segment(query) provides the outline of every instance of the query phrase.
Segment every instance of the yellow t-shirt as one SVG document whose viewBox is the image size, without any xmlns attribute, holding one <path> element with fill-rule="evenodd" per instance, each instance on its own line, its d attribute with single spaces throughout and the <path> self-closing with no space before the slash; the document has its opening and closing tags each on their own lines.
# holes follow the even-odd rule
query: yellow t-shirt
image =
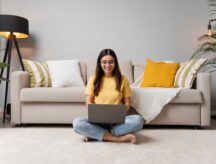
<svg viewBox="0 0 216 164">
<path fill-rule="evenodd" d="M 92 96 L 94 96 L 95 99 L 94 100 L 96 104 L 122 104 L 122 99 L 125 97 L 131 97 L 131 92 L 130 85 L 128 79 L 124 76 L 122 76 L 122 81 L 120 89 L 120 92 L 116 90 L 116 82 L 114 77 L 108 77 L 104 76 L 103 75 L 101 88 L 98 95 L 96 97 L 94 94 L 94 82 L 95 76 L 92 76 L 89 81 L 87 85 L 85 90 L 85 94 Z"/>
</svg>

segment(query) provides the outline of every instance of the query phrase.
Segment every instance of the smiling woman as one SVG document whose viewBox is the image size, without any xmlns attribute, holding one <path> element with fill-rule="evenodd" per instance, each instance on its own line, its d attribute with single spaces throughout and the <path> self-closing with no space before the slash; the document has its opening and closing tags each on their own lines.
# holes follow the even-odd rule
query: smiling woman
<svg viewBox="0 0 216 164">
<path fill-rule="evenodd" d="M 97 64 L 96 68 L 95 75 L 91 77 L 88 83 L 85 91 L 86 97 L 86 105 L 93 104 L 115 104 L 113 105 L 121 104 L 125 105 L 129 111 L 131 104 L 131 91 L 129 82 L 127 78 L 121 74 L 117 57 L 115 53 L 112 49 L 105 49 L 100 52 L 97 60 Z M 86 137 L 84 141 L 88 141 L 90 137 L 91 139 L 96 139 L 100 141 L 127 142 L 136 143 L 136 137 L 133 133 L 137 132 L 142 129 L 144 123 L 144 119 L 142 116 L 135 114 L 137 115 L 129 115 L 125 117 L 125 123 L 114 123 L 116 124 L 111 123 L 107 124 L 103 123 L 101 124 L 89 122 L 88 118 L 82 117 L 77 118 L 73 121 L 73 125 L 74 131 Z"/>
</svg>

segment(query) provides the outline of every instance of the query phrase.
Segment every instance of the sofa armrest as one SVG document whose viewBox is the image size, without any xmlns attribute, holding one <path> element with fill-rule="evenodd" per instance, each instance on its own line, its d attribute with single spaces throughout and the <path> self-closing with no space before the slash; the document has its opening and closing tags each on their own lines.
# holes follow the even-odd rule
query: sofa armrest
<svg viewBox="0 0 216 164">
<path fill-rule="evenodd" d="M 21 107 L 20 96 L 20 92 L 22 88 L 26 88 L 30 87 L 29 77 L 28 72 L 18 71 L 16 71 L 11 73 L 11 123 L 20 124 L 21 122 Z"/>
<path fill-rule="evenodd" d="M 202 94 L 203 102 L 201 105 L 201 126 L 210 126 L 211 112 L 211 78 L 210 73 L 199 73 L 197 76 L 196 85 L 197 89 L 199 89 L 200 90 Z"/>
</svg>

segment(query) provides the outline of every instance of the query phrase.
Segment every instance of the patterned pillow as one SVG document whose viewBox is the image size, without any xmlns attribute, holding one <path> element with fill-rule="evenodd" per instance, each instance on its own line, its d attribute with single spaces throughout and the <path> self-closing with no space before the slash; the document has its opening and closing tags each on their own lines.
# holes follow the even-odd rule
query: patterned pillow
<svg viewBox="0 0 216 164">
<path fill-rule="evenodd" d="M 23 62 L 25 70 L 26 71 L 29 73 L 30 79 L 30 85 L 32 88 L 35 87 L 51 87 L 51 79 L 49 71 L 47 65 L 44 63 L 40 63 L 35 61 L 31 61 L 29 60 L 23 59 Z"/>
<path fill-rule="evenodd" d="M 192 59 L 192 60 L 181 63 L 180 67 L 177 72 L 175 77 L 174 86 L 174 87 L 179 88 L 177 87 L 184 88 L 191 88 L 193 84 L 194 80 L 196 77 L 198 71 L 203 65 L 207 60 L 208 59 Z"/>
</svg>

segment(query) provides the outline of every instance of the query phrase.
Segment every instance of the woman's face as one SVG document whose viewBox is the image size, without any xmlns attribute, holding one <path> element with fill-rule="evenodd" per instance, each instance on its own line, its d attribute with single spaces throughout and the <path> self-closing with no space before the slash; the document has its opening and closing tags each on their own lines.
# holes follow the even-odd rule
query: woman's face
<svg viewBox="0 0 216 164">
<path fill-rule="evenodd" d="M 107 55 L 103 57 L 102 57 L 101 61 L 101 65 L 102 69 L 104 72 L 106 76 L 112 76 L 112 72 L 115 66 L 115 62 L 113 57 L 111 55 Z"/>
</svg>

